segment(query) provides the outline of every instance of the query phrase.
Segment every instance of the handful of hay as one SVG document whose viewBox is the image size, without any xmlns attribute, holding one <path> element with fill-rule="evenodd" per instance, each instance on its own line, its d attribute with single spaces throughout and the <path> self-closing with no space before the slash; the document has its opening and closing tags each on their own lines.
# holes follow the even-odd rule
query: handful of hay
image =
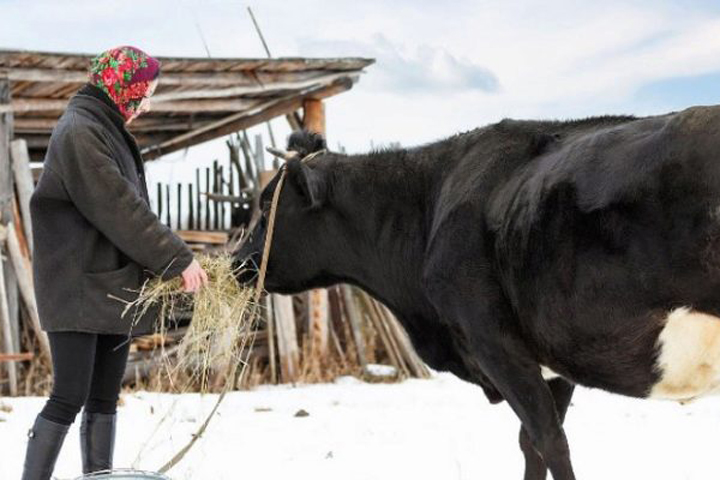
<svg viewBox="0 0 720 480">
<path fill-rule="evenodd" d="M 194 293 L 184 292 L 182 278 L 176 277 L 168 281 L 163 281 L 159 278 L 148 279 L 142 286 L 136 299 L 126 305 L 124 314 L 133 307 L 133 325 L 139 320 L 152 305 L 160 305 L 160 317 L 158 327 L 162 362 L 172 386 L 176 391 L 198 385 L 201 392 L 207 392 L 229 382 L 231 389 L 236 380 L 237 367 L 243 372 L 254 338 L 254 328 L 260 316 L 259 307 L 253 303 L 255 288 L 243 288 L 236 280 L 232 257 L 228 252 L 216 255 L 200 254 L 195 257 L 208 275 L 208 284 Z M 167 319 L 174 318 L 174 308 L 190 306 L 194 309 L 188 330 L 177 345 L 170 349 L 166 349 L 164 340 L 168 331 Z"/>
</svg>

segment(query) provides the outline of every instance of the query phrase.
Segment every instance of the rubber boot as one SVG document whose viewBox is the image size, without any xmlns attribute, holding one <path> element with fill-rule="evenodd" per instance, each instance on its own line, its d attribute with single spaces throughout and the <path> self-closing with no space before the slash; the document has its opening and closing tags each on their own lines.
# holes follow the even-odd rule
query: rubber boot
<svg viewBox="0 0 720 480">
<path fill-rule="evenodd" d="M 80 429 L 80 437 L 83 474 L 87 474 L 102 471 L 108 471 L 112 469 L 115 435 L 116 414 L 90 413 L 83 411 Z"/>
<path fill-rule="evenodd" d="M 28 441 L 24 466 L 22 480 L 49 480 L 53 472 L 56 461 L 69 428 L 69 425 L 64 425 L 56 423 L 38 415 L 33 426 L 28 432 Z"/>
</svg>

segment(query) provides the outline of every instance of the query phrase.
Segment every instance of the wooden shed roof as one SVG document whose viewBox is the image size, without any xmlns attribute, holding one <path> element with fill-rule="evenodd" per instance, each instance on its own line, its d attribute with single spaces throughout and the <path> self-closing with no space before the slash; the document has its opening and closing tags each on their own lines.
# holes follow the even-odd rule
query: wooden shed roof
<svg viewBox="0 0 720 480">
<path fill-rule="evenodd" d="M 275 117 L 293 112 L 301 107 L 303 100 L 309 98 L 322 99 L 350 89 L 373 59 L 361 58 L 282 58 L 274 59 L 157 57 L 161 63 L 162 72 L 157 90 L 152 98 L 152 110 L 133 122 L 130 127 L 142 149 L 145 159 L 150 159 L 247 128 Z M 87 80 L 87 69 L 93 55 L 83 54 L 39 52 L 0 49 L 0 78 L 7 76 L 10 82 L 11 105 L 0 105 L 0 111 L 13 110 L 15 136 L 26 139 L 33 159 L 42 159 L 54 126 L 70 98 Z"/>
</svg>

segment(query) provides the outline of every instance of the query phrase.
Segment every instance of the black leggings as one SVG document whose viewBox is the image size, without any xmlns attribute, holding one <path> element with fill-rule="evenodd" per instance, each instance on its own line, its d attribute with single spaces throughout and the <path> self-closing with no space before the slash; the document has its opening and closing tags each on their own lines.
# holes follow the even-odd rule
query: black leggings
<svg viewBox="0 0 720 480">
<path fill-rule="evenodd" d="M 49 420 L 65 425 L 72 424 L 83 405 L 86 412 L 111 414 L 115 413 L 128 356 L 130 342 L 127 335 L 107 335 L 78 332 L 48 332 L 52 358 L 54 382 L 52 392 L 40 415 Z"/>
</svg>

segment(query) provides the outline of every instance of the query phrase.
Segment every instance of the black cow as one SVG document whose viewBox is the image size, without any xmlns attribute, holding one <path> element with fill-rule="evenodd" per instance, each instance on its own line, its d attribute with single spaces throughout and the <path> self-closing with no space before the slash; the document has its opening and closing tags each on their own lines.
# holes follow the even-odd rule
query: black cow
<svg viewBox="0 0 720 480">
<path fill-rule="evenodd" d="M 520 444 L 526 460 L 526 480 L 546 479 L 548 469 L 556 480 L 575 479 L 562 423 L 576 383 L 629 396 L 687 400 L 720 389 L 720 223 L 720 107 L 696 107 L 678 113 L 649 117 L 600 117 L 567 122 L 507 120 L 417 148 L 379 151 L 362 155 L 321 154 L 306 162 L 295 159 L 287 163 L 287 180 L 281 192 L 265 287 L 271 292 L 292 293 L 343 282 L 359 286 L 387 305 L 404 325 L 421 357 L 434 369 L 446 370 L 482 387 L 491 402 L 506 400 L 521 420 Z M 249 257 L 259 258 L 276 177 L 261 194 L 263 214 L 249 241 L 236 254 L 239 262 Z M 323 147 L 321 139 L 308 133 L 291 136 L 289 149 L 304 155 Z M 237 279 L 248 281 L 247 272 Z"/>
</svg>

